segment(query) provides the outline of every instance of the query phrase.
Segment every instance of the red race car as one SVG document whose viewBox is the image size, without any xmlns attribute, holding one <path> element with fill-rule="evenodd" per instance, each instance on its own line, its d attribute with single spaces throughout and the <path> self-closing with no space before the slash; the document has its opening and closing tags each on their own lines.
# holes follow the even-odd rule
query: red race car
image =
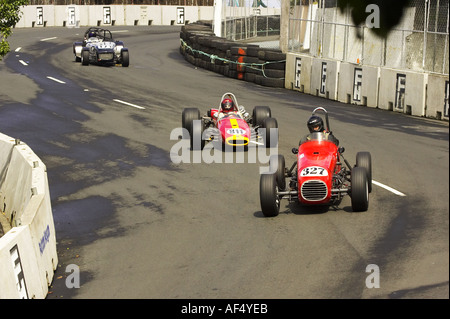
<svg viewBox="0 0 450 319">
<path fill-rule="evenodd" d="M 239 105 L 235 96 L 233 93 L 224 93 L 218 107 L 209 109 L 205 115 L 201 116 L 198 108 L 184 108 L 182 114 L 182 126 L 189 134 L 191 150 L 199 150 L 203 149 L 207 141 L 219 141 L 224 146 L 235 149 L 248 147 L 249 143 L 253 143 L 269 147 L 273 147 L 277 146 L 278 140 L 278 125 L 276 119 L 271 117 L 271 109 L 267 106 L 255 106 L 251 117 L 244 107 Z"/>
<path fill-rule="evenodd" d="M 330 131 L 327 111 L 320 107 L 313 110 L 313 116 L 318 111 L 324 111 L 326 118 L 326 132 L 312 132 L 308 139 L 300 143 L 299 148 L 293 148 L 292 152 L 297 155 L 297 159 L 289 169 L 285 169 L 285 158 L 280 154 L 271 156 L 269 163 L 269 172 L 260 175 L 260 201 L 263 214 L 267 217 L 277 216 L 279 212 L 281 199 L 287 199 L 291 202 L 297 202 L 303 205 L 339 205 L 344 195 L 350 195 L 353 211 L 367 211 L 369 202 L 369 194 L 372 189 L 372 169 L 371 154 L 367 152 L 358 152 L 356 156 L 356 164 L 353 168 L 343 156 L 344 148 L 339 146 L 328 138 Z"/>
</svg>

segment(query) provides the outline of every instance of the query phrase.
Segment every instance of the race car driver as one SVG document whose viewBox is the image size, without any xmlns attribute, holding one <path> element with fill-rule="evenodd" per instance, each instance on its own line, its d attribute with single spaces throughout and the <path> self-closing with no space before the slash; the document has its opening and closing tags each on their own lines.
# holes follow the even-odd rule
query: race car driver
<svg viewBox="0 0 450 319">
<path fill-rule="evenodd" d="M 338 146 L 339 144 L 339 140 L 330 132 L 325 129 L 322 118 L 321 117 L 316 115 L 312 115 L 308 120 L 307 122 L 307 126 L 310 133 L 301 139 L 299 145 L 311 139 L 311 134 L 316 132 L 320 132 L 324 133 L 324 139 L 326 139 L 332 142 Z"/>
<path fill-rule="evenodd" d="M 219 119 L 220 119 L 228 115 L 233 114 L 240 116 L 242 118 L 243 118 L 249 115 L 248 114 L 245 110 L 243 106 L 239 106 L 239 109 L 236 107 L 233 100 L 229 98 L 225 98 L 221 103 L 221 110 L 220 114 L 218 114 Z"/>
</svg>

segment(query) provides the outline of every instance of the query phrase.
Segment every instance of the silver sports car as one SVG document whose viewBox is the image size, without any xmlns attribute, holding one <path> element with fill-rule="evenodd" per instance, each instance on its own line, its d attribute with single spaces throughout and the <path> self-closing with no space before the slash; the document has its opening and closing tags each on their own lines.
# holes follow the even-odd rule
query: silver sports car
<svg viewBox="0 0 450 319">
<path fill-rule="evenodd" d="M 129 53 L 128 48 L 124 47 L 123 42 L 114 40 L 110 31 L 109 30 L 96 27 L 91 27 L 84 33 L 84 38 L 82 42 L 73 42 L 73 52 L 75 56 L 75 61 L 80 62 L 84 65 L 94 64 L 109 65 L 121 64 L 124 68 L 129 66 Z"/>
</svg>

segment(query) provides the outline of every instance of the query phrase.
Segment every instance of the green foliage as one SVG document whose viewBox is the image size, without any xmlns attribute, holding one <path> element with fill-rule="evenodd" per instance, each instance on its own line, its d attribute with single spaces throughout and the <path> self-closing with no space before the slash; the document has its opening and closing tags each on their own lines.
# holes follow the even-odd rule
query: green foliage
<svg viewBox="0 0 450 319">
<path fill-rule="evenodd" d="M 27 5 L 29 2 L 29 0 L 0 0 L 0 35 L 1 39 L 0 46 L 0 60 L 9 52 L 10 48 L 8 43 L 6 39 L 12 34 L 12 29 L 21 18 L 21 7 Z"/>
</svg>

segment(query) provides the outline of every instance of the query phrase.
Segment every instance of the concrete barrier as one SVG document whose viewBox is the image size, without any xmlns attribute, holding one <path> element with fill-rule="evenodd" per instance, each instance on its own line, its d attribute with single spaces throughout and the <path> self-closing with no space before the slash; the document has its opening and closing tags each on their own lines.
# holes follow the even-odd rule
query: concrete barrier
<svg viewBox="0 0 450 319">
<path fill-rule="evenodd" d="M 311 85 L 311 94 L 333 100 L 337 100 L 338 78 L 340 66 L 340 61 L 331 60 L 315 58 L 312 60 L 311 77 L 310 83 Z"/>
<path fill-rule="evenodd" d="M 48 292 L 48 286 L 51 284 L 58 260 L 56 248 L 56 238 L 50 199 L 49 189 L 45 165 L 26 144 L 0 133 L 0 205 L 2 216 L 7 219 L 11 227 L 0 239 L 0 277 L 1 281 L 0 298 L 45 298 Z"/>
<path fill-rule="evenodd" d="M 426 73 L 410 72 L 410 71 L 381 68 L 380 71 L 380 77 L 379 100 L 378 107 L 381 109 L 393 111 L 418 116 L 425 116 L 425 105 L 426 89 L 428 74 Z"/>
<path fill-rule="evenodd" d="M 338 78 L 338 101 L 349 104 L 353 104 L 371 107 L 377 107 L 378 103 L 378 91 L 379 67 L 363 66 L 356 64 L 344 62 L 340 62 L 340 70 Z"/>
<path fill-rule="evenodd" d="M 298 55 L 290 53 L 287 53 L 286 60 L 285 87 L 297 91 L 308 94 L 311 94 L 311 75 L 312 63 L 313 59 L 311 56 L 303 55 Z"/>
<path fill-rule="evenodd" d="M 138 25 L 183 25 L 200 20 L 209 20 L 213 19 L 214 7 L 210 6 L 169 6 L 147 5 L 39 5 L 27 5 L 22 8 L 23 15 L 15 27 L 41 27 L 62 26 L 69 27 L 92 26 L 108 26 L 121 25 L 125 26 Z"/>
<path fill-rule="evenodd" d="M 448 99 L 450 91 L 449 84 L 449 77 L 433 74 L 429 74 L 428 77 L 427 93 L 426 104 L 426 109 L 425 116 L 438 119 L 449 120 L 449 103 Z"/>
<path fill-rule="evenodd" d="M 403 113 L 415 116 L 445 120 L 449 119 L 448 97 L 449 93 L 449 75 L 441 75 L 382 67 L 369 66 L 317 58 L 301 54 L 287 53 L 286 59 L 285 88 L 323 97 L 345 103 L 365 106 Z"/>
</svg>

